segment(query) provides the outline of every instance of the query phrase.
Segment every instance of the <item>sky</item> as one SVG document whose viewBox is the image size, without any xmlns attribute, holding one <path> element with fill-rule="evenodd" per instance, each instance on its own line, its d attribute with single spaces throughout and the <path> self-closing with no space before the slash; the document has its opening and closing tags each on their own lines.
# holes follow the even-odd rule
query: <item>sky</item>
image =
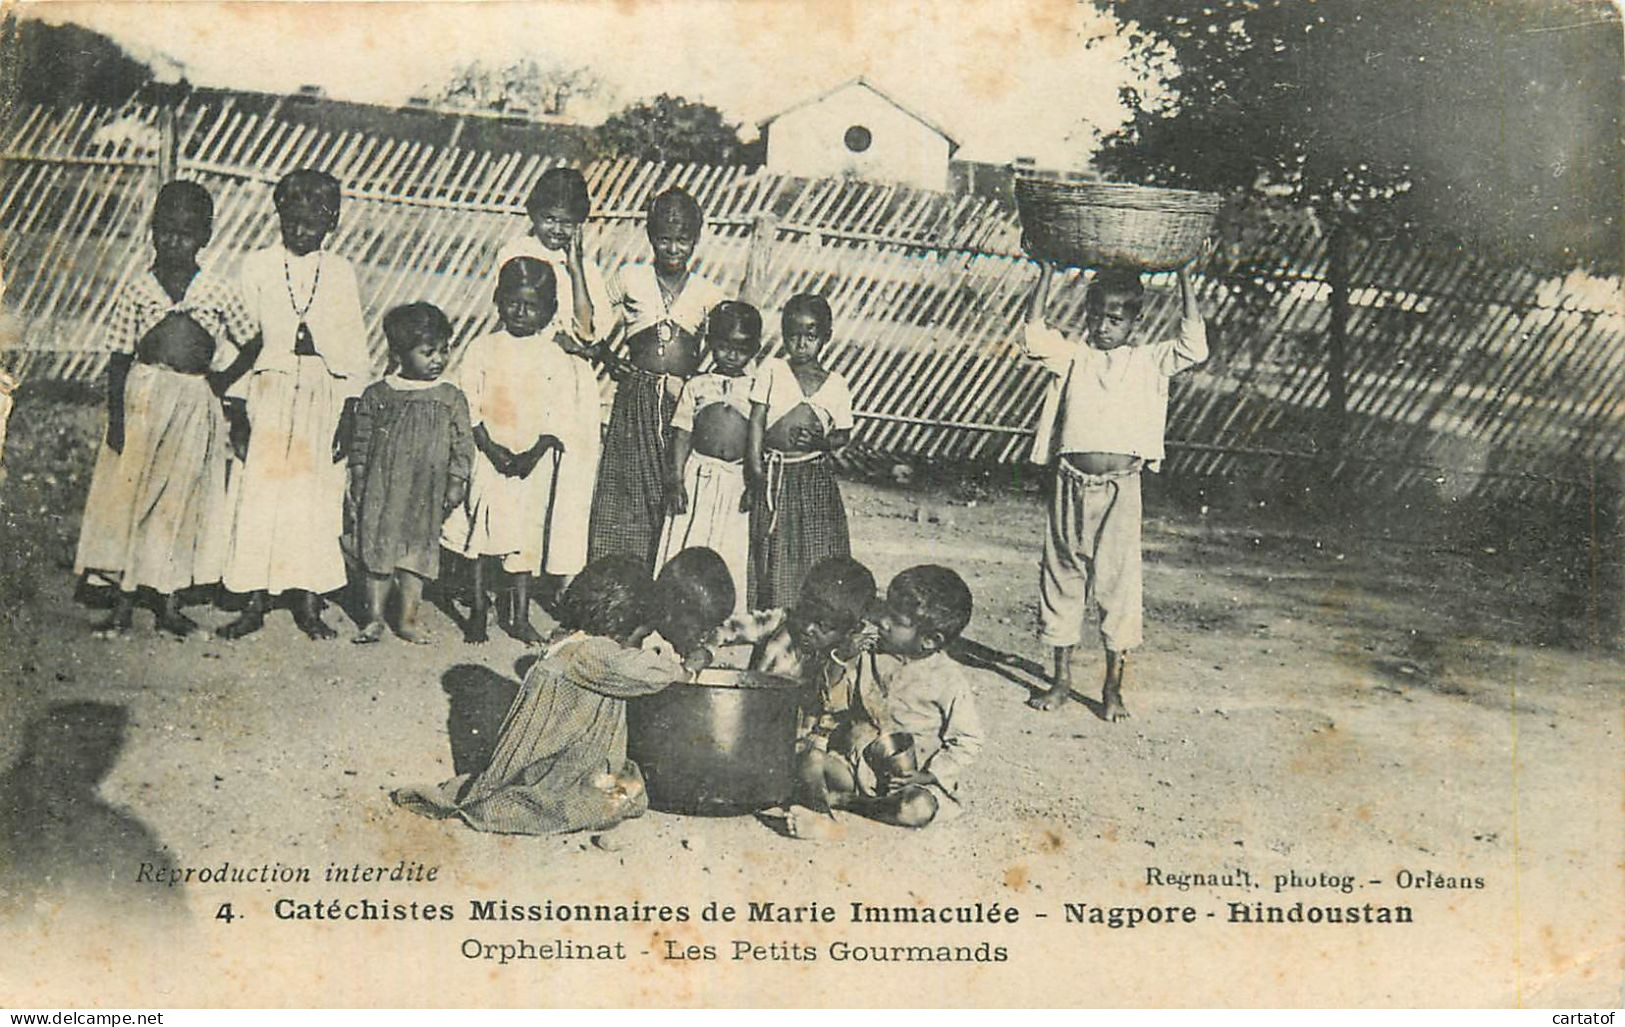
<svg viewBox="0 0 1625 1027">
<path fill-rule="evenodd" d="M 612 85 L 620 104 L 666 92 L 714 104 L 753 137 L 757 121 L 860 74 L 912 109 L 941 125 L 962 144 L 961 157 L 1000 161 L 1026 155 L 1049 167 L 1080 166 L 1092 150 L 1095 131 L 1110 132 L 1123 118 L 1117 91 L 1127 82 L 1123 44 L 1112 21 L 1088 3 L 1065 0 L 556 0 L 447 3 L 249 3 L 32 0 L 23 9 L 51 21 L 71 21 L 106 34 L 144 61 L 162 55 L 179 62 L 193 84 L 281 92 L 316 83 L 334 98 L 397 104 L 447 79 L 455 68 L 476 58 L 499 65 L 524 57 L 589 67 Z"/>
</svg>

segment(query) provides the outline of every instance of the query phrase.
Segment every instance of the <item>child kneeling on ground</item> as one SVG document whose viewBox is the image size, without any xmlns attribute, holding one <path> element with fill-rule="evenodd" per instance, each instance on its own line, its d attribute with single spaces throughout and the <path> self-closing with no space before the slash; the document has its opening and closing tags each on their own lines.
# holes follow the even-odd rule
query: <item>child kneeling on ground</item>
<svg viewBox="0 0 1625 1027">
<path fill-rule="evenodd" d="M 895 826 L 918 827 L 956 816 L 962 811 L 961 780 L 986 740 L 973 696 L 961 668 L 944 650 L 960 636 L 971 615 L 973 597 L 959 574 L 939 565 L 921 565 L 904 570 L 891 581 L 876 625 L 875 652 L 854 662 L 850 698 L 824 744 L 811 746 L 802 761 L 805 805 L 793 809 L 786 825 L 792 835 L 827 838 L 838 826 L 829 811 L 840 809 Z"/>
</svg>

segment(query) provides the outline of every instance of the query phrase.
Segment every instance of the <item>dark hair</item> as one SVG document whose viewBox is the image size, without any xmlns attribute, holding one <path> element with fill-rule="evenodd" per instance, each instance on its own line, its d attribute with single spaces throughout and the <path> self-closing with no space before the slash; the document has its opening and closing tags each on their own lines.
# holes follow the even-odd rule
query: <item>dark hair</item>
<svg viewBox="0 0 1625 1027">
<path fill-rule="evenodd" d="M 211 194 L 200 184 L 189 181 L 171 181 L 162 186 L 156 200 L 153 215 L 155 222 L 159 216 L 172 213 L 197 218 L 203 223 L 206 235 L 212 235 L 213 202 Z"/>
<path fill-rule="evenodd" d="M 628 555 L 615 555 L 591 562 L 574 578 L 558 602 L 554 618 L 565 628 L 620 640 L 628 639 L 645 623 L 645 605 L 652 583 L 642 561 Z"/>
<path fill-rule="evenodd" d="M 713 347 L 720 341 L 727 341 L 736 328 L 741 330 L 753 340 L 753 354 L 761 348 L 762 320 L 760 312 L 753 305 L 740 301 L 726 300 L 717 304 L 708 315 L 706 327 L 706 337 Z"/>
<path fill-rule="evenodd" d="M 1085 297 L 1085 310 L 1086 318 L 1099 316 L 1103 310 L 1105 299 L 1108 294 L 1124 297 L 1131 312 L 1137 317 L 1143 308 L 1145 288 L 1139 272 L 1129 268 L 1103 267 L 1096 271 L 1089 284 Z"/>
<path fill-rule="evenodd" d="M 382 322 L 383 331 L 391 354 L 398 354 L 413 347 L 426 337 L 439 341 L 450 339 L 453 329 L 448 317 L 435 305 L 425 302 L 416 302 L 393 307 L 385 315 Z"/>
<path fill-rule="evenodd" d="M 660 225 L 671 224 L 686 233 L 697 237 L 703 229 L 703 213 L 698 203 L 689 193 L 678 187 L 671 187 L 653 197 L 647 206 L 647 230 L 651 235 Z"/>
<path fill-rule="evenodd" d="M 905 570 L 893 578 L 887 588 L 887 605 L 910 615 L 920 632 L 938 634 L 944 645 L 957 639 L 969 621 L 972 611 L 972 595 L 964 580 L 954 571 L 941 565 L 918 565 Z"/>
<path fill-rule="evenodd" d="M 694 547 L 680 551 L 665 564 L 655 580 L 648 609 L 651 625 L 678 648 L 685 651 L 697 645 L 725 620 L 734 607 L 737 593 L 735 584 L 723 558 L 711 548 Z"/>
<path fill-rule="evenodd" d="M 336 217 L 339 211 L 342 191 L 339 181 L 327 172 L 306 168 L 293 171 L 283 176 L 276 184 L 273 191 L 273 200 L 278 211 L 293 203 L 315 204 Z"/>
<path fill-rule="evenodd" d="M 781 314 L 781 330 L 787 330 L 790 318 L 797 314 L 811 315 L 825 339 L 831 337 L 833 329 L 833 316 L 829 303 L 823 296 L 812 293 L 802 293 L 792 296 L 786 303 Z"/>
<path fill-rule="evenodd" d="M 525 202 L 525 209 L 530 216 L 535 217 L 541 210 L 555 205 L 563 207 L 575 221 L 585 221 L 590 211 L 590 202 L 586 182 L 581 172 L 573 168 L 555 166 L 545 171 L 532 188 Z"/>
<path fill-rule="evenodd" d="M 506 290 L 522 287 L 534 287 L 538 289 L 545 303 L 557 311 L 557 276 L 551 265 L 534 257 L 517 256 L 504 263 L 499 271 L 494 297 L 498 300 Z"/>
<path fill-rule="evenodd" d="M 873 575 L 863 564 L 849 557 L 829 557 L 815 564 L 804 579 L 796 604 L 797 619 L 816 622 L 833 631 L 849 631 L 855 628 L 869 610 L 874 600 L 876 585 Z"/>
</svg>

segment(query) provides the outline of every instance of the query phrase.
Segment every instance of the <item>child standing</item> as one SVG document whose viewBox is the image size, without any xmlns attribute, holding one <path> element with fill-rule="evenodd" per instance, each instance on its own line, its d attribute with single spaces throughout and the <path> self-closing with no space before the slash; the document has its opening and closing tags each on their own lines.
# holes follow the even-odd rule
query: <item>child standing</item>
<svg viewBox="0 0 1625 1027">
<path fill-rule="evenodd" d="M 270 595 L 293 593 L 293 620 L 310 639 L 336 638 L 337 633 L 322 620 L 323 594 L 344 587 L 347 571 L 341 546 L 349 417 L 372 372 L 354 268 L 346 259 L 323 248 L 338 222 L 341 189 L 338 180 L 323 172 L 302 168 L 279 180 L 273 193 L 281 230 L 281 244 L 247 256 L 241 271 L 242 297 L 265 343 L 248 374 L 227 395 L 241 398 L 249 432 L 240 483 L 236 483 L 235 521 L 223 579 L 226 589 L 249 596 L 241 616 L 218 631 L 220 638 L 237 639 L 261 629 Z"/>
<path fill-rule="evenodd" d="M 612 302 L 604 276 L 597 264 L 586 257 L 583 242 L 583 226 L 591 209 L 585 177 L 575 168 L 552 167 L 542 174 L 526 199 L 526 211 L 531 224 L 531 231 L 507 241 L 499 250 L 496 265 L 498 271 L 519 256 L 535 258 L 551 266 L 557 279 L 557 330 L 560 344 L 573 353 L 583 353 L 588 346 L 607 337 L 614 326 L 611 312 Z"/>
<path fill-rule="evenodd" d="M 751 392 L 752 409 L 746 467 L 750 501 L 751 568 L 750 607 L 768 608 L 793 602 L 810 567 L 825 557 L 850 555 L 849 525 L 828 455 L 848 444 L 854 422 L 850 392 L 844 377 L 820 364 L 819 352 L 832 336 L 832 313 L 827 300 L 815 294 L 798 294 L 788 301 L 781 316 L 786 358 L 769 359 L 759 368 Z"/>
<path fill-rule="evenodd" d="M 473 829 L 503 833 L 542 834 L 605 828 L 643 813 L 648 808 L 638 767 L 627 759 L 625 701 L 691 678 L 691 668 L 707 661 L 698 641 L 721 621 L 734 601 L 720 557 L 706 550 L 692 550 L 653 583 L 637 559 L 621 556 L 591 563 L 572 581 L 559 602 L 558 619 L 571 633 L 532 666 L 503 723 L 490 765 L 478 774 L 460 776 L 434 788 L 396 790 L 392 801 L 422 815 L 438 818 L 459 816 Z M 664 634 L 670 645 L 645 646 L 654 631 Z M 673 652 L 691 654 L 683 662 Z"/>
<path fill-rule="evenodd" d="M 945 566 L 923 565 L 906 569 L 891 581 L 877 626 L 876 653 L 857 660 L 850 676 L 853 701 L 835 716 L 837 724 L 822 755 L 822 783 L 829 806 L 897 826 L 917 827 L 956 816 L 962 811 L 962 778 L 986 741 L 973 696 L 962 670 L 944 651 L 967 626 L 972 610 L 972 595 L 960 575 Z M 787 825 L 792 833 L 808 837 L 826 836 L 835 823 L 828 817 L 794 809 Z M 876 743 L 893 743 L 889 756 Z"/>
<path fill-rule="evenodd" d="M 586 552 L 585 513 L 599 448 L 597 383 L 587 362 L 566 352 L 547 331 L 556 321 L 556 280 L 553 268 L 540 260 L 519 256 L 502 267 L 494 296 L 503 329 L 472 341 L 465 350 L 457 379 L 469 405 L 476 455 L 467 501 L 446 520 L 442 545 L 474 562 L 468 642 L 487 640 L 486 558 L 497 557 L 510 580 L 499 615 L 502 628 L 528 645 L 543 641 L 529 620 L 531 578 L 538 573 L 569 575 L 582 569 Z"/>
<path fill-rule="evenodd" d="M 655 196 L 648 207 L 647 226 L 654 262 L 625 266 L 616 277 L 616 304 L 620 312 L 619 331 L 627 338 L 628 360 L 623 362 L 610 356 L 608 342 L 597 349 L 597 356 L 613 369 L 617 385 L 593 502 L 589 558 L 627 552 L 655 565 L 664 520 L 674 405 L 683 381 L 695 373 L 702 359 L 706 319 L 724 295 L 719 287 L 691 270 L 690 263 L 703 226 L 703 214 L 694 198 L 675 187 Z"/>
<path fill-rule="evenodd" d="M 353 642 L 378 643 L 385 633 L 385 607 L 392 585 L 399 598 L 398 635 L 411 643 L 426 644 L 429 640 L 416 623 L 424 582 L 438 577 L 442 524 L 451 510 L 466 500 L 474 450 L 467 401 L 456 385 L 439 379 L 446 366 L 452 327 L 442 310 L 425 302 L 393 308 L 384 318 L 383 329 L 391 354 L 392 372 L 363 392 L 357 406 L 349 457 L 350 501 L 355 523 L 356 557 L 365 572 L 366 623 Z"/>
<path fill-rule="evenodd" d="M 1206 329 L 1186 265 L 1178 273 L 1182 310 L 1177 338 L 1154 344 L 1129 344 L 1143 304 L 1144 287 L 1137 271 L 1104 268 L 1095 274 L 1085 298 L 1085 336 L 1071 343 L 1044 321 L 1054 268 L 1045 263 L 1031 295 L 1023 351 L 1053 376 L 1035 436 L 1034 462 L 1056 464 L 1040 573 L 1040 631 L 1042 641 L 1054 649 L 1054 686 L 1029 701 L 1036 710 L 1056 710 L 1071 693 L 1074 656 L 1086 607 L 1098 606 L 1106 660 L 1101 716 L 1112 723 L 1128 716 L 1121 696 L 1127 655 L 1143 641 L 1140 472 L 1157 470 L 1162 459 L 1170 377 L 1207 359 Z"/>
<path fill-rule="evenodd" d="M 745 369 L 760 350 L 761 316 L 755 308 L 742 302 L 724 301 L 713 310 L 707 325 L 707 338 L 714 360 L 713 371 L 691 377 L 684 385 L 671 421 L 672 440 L 666 487 L 668 517 L 657 552 L 656 565 L 661 566 L 679 551 L 696 546 L 710 547 L 723 557 L 736 584 L 736 613 L 744 613 L 749 561 L 749 518 L 742 461 L 748 444 L 751 378 Z"/>
<path fill-rule="evenodd" d="M 203 187 L 191 182 L 170 182 L 160 190 L 152 220 L 154 263 L 126 287 L 114 305 L 106 435 L 94 472 L 75 561 L 75 574 L 94 572 L 117 580 L 119 590 L 113 613 L 100 630 L 111 635 L 129 631 L 138 589 L 152 589 L 160 598 L 156 627 L 180 638 L 192 634 L 198 626 L 181 612 L 180 591 L 192 586 L 219 583 L 229 535 L 226 483 L 229 454 L 228 429 L 218 397 L 254 359 L 259 340 L 235 289 L 223 278 L 198 266 L 197 257 L 212 235 L 213 200 Z"/>
</svg>

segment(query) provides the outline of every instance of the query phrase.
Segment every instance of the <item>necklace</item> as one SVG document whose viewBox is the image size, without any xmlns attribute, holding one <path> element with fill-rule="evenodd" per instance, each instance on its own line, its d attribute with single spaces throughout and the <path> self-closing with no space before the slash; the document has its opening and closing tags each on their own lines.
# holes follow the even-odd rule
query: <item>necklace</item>
<svg viewBox="0 0 1625 1027">
<path fill-rule="evenodd" d="M 311 331 L 306 321 L 306 317 L 314 302 L 319 286 L 322 267 L 322 253 L 318 251 L 315 271 L 308 296 L 302 306 L 296 297 L 291 275 L 291 265 L 285 253 L 283 257 L 285 283 L 290 304 L 298 323 L 294 351 L 296 356 L 318 356 Z"/>
</svg>

